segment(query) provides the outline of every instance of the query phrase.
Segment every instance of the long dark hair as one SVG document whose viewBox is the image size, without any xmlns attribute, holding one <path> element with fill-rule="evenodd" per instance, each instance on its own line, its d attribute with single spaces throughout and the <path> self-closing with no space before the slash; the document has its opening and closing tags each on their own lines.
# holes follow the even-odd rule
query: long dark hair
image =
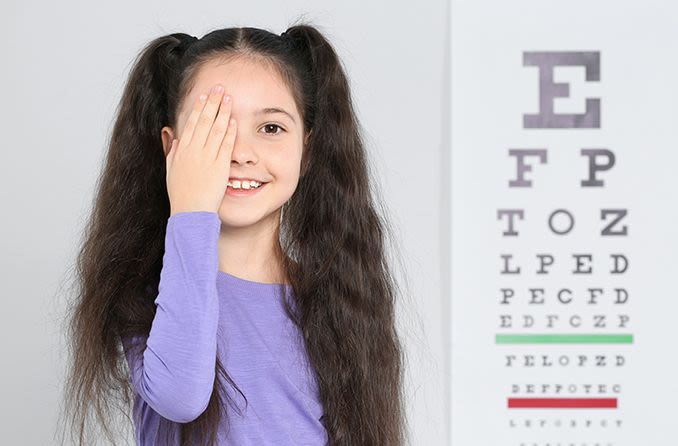
<svg viewBox="0 0 678 446">
<path fill-rule="evenodd" d="M 199 39 L 179 32 L 154 39 L 140 52 L 132 68 L 119 105 L 97 191 L 76 263 L 77 291 L 69 309 L 68 328 L 69 350 L 72 355 L 65 395 L 68 428 L 80 445 L 92 444 L 86 433 L 90 409 L 110 440 L 110 406 L 128 411 L 134 397 L 120 340 L 126 336 L 148 336 L 154 316 L 164 249 L 164 234 L 170 211 L 161 130 L 166 124 L 175 128 L 177 110 L 201 66 L 214 58 L 242 55 L 256 58 L 277 71 L 293 94 L 308 137 L 303 153 L 300 179 L 296 190 L 286 205 L 278 232 L 280 259 L 296 300 L 297 313 L 286 309 L 303 335 L 309 359 L 316 372 L 330 445 L 403 445 L 406 434 L 402 386 L 404 356 L 395 323 L 395 304 L 399 289 L 389 264 L 385 242 L 390 223 L 379 211 L 382 205 L 374 196 L 375 186 L 345 72 L 333 47 L 317 28 L 307 24 L 295 24 L 279 35 L 261 29 L 246 27 L 217 29 Z M 184 425 L 162 418 L 169 431 L 178 433 L 181 445 L 215 445 L 217 427 L 226 412 L 222 377 L 237 389 L 217 357 L 214 390 L 207 409 L 195 420 Z"/>
</svg>

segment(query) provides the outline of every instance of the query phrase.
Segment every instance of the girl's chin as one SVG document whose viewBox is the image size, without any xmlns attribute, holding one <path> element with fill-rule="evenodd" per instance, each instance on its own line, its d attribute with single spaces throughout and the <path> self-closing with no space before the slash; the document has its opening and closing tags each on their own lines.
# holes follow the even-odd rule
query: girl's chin
<svg viewBox="0 0 678 446">
<path fill-rule="evenodd" d="M 268 219 L 273 220 L 279 220 L 277 212 L 262 213 L 261 210 L 257 211 L 250 209 L 229 205 L 228 203 L 223 203 L 218 212 L 220 218 L 223 226 L 238 227 L 244 227 L 263 222 Z"/>
</svg>

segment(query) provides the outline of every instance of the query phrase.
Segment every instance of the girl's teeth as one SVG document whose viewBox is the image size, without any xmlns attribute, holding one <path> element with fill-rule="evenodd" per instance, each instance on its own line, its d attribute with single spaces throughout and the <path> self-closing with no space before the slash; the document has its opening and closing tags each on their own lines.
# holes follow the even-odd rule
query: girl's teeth
<svg viewBox="0 0 678 446">
<path fill-rule="evenodd" d="M 235 180 L 233 182 L 229 182 L 227 183 L 231 188 L 236 189 L 254 189 L 260 187 L 261 185 L 256 182 L 252 182 Z"/>
</svg>

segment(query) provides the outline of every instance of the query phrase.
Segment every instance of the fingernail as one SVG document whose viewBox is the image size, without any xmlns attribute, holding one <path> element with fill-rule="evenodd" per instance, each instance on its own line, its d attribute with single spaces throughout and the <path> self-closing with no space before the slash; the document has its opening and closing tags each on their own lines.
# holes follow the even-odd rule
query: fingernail
<svg viewBox="0 0 678 446">
<path fill-rule="evenodd" d="M 230 99 L 230 95 L 225 95 L 223 98 L 223 102 L 226 103 L 228 103 L 229 102 L 231 98 Z"/>
<path fill-rule="evenodd" d="M 219 93 L 223 92 L 223 86 L 219 85 L 215 86 L 213 90 L 215 93 Z"/>
</svg>

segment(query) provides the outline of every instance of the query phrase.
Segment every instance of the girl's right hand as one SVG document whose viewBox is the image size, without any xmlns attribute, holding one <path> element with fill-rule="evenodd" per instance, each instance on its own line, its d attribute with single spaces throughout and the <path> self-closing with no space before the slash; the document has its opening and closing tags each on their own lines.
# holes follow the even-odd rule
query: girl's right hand
<svg viewBox="0 0 678 446">
<path fill-rule="evenodd" d="M 221 85 L 214 86 L 209 95 L 203 94 L 196 100 L 192 111 L 188 118 L 180 140 L 174 139 L 166 160 L 167 186 L 171 209 L 170 216 L 180 212 L 202 211 L 217 212 L 223 200 L 229 176 L 232 151 L 237 130 L 235 120 L 230 119 L 232 100 L 225 94 Z"/>
</svg>

